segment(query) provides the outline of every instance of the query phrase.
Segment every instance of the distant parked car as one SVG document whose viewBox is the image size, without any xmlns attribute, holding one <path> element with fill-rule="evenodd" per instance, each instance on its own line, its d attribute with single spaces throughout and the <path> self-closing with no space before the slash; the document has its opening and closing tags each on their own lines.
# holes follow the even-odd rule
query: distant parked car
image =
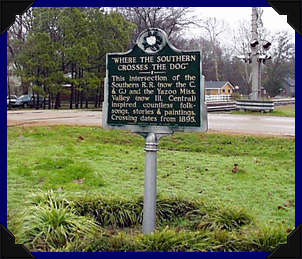
<svg viewBox="0 0 302 259">
<path fill-rule="evenodd" d="M 35 105 L 37 105 L 37 101 L 38 97 L 37 96 L 29 95 L 21 95 L 16 101 L 14 105 L 16 107 L 21 107 L 25 108 L 30 107 L 34 107 L 34 98 L 35 100 Z M 39 108 L 43 106 L 44 102 L 45 102 L 48 100 L 42 96 L 39 96 Z"/>
<path fill-rule="evenodd" d="M 11 106 L 15 106 L 13 105 L 15 104 L 18 97 L 15 95 L 9 95 L 11 96 L 7 96 L 7 105 L 8 107 L 10 103 Z"/>
</svg>

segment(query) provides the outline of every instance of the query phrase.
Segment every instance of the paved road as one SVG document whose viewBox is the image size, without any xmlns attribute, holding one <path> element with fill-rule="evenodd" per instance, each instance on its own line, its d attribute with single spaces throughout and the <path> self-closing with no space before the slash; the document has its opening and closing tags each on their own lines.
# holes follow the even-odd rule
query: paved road
<svg viewBox="0 0 302 259">
<path fill-rule="evenodd" d="M 266 116 L 242 115 L 218 114 L 208 113 L 209 127 L 209 132 L 221 132 L 238 134 L 261 135 L 288 136 L 295 136 L 295 118 Z M 41 111 L 20 110 L 18 111 L 8 111 L 7 118 L 8 126 L 27 125 L 55 125 L 59 124 L 70 125 L 78 125 L 101 126 L 101 112 L 97 111 L 74 111 L 68 110 L 52 111 Z"/>
</svg>

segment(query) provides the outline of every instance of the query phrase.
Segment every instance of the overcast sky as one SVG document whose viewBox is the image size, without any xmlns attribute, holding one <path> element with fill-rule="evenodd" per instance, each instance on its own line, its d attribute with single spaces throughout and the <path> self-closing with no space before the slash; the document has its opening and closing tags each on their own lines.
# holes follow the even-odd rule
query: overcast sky
<svg viewBox="0 0 302 259">
<path fill-rule="evenodd" d="M 228 46 L 232 45 L 232 40 L 231 36 L 232 32 L 236 30 L 241 21 L 246 20 L 250 25 L 251 19 L 252 7 L 194 7 L 192 9 L 194 15 L 201 19 L 204 17 L 216 17 L 217 20 L 224 20 L 228 26 L 230 30 L 229 31 L 225 31 L 221 37 L 223 40 L 222 44 Z M 287 15 L 279 15 L 273 8 L 269 7 L 262 7 L 263 11 L 262 19 L 263 25 L 266 29 L 274 33 L 285 30 L 289 32 L 292 37 L 294 43 L 295 32 L 293 28 L 287 23 Z M 186 31 L 187 36 L 195 38 L 204 35 L 201 30 L 194 26 Z"/>
<path fill-rule="evenodd" d="M 236 25 L 240 20 L 245 19 L 251 21 L 251 13 L 252 8 L 248 7 L 196 7 L 198 8 L 193 8 L 196 15 L 212 17 L 216 17 L 220 19 L 223 19 L 231 25 L 232 27 Z M 269 7 L 262 7 L 264 12 L 262 18 L 264 26 L 273 32 L 281 30 L 286 30 L 290 31 L 294 34 L 294 30 L 287 23 L 287 15 L 279 15 L 273 8 Z"/>
</svg>

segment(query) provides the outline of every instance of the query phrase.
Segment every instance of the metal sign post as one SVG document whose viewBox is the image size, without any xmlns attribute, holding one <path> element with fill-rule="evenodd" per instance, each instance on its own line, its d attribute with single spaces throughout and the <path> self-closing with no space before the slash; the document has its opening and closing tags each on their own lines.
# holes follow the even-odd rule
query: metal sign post
<svg viewBox="0 0 302 259">
<path fill-rule="evenodd" d="M 144 135 L 146 141 L 145 144 L 145 149 L 146 153 L 145 158 L 145 175 L 144 196 L 143 219 L 143 234 L 149 234 L 154 232 L 156 224 L 156 207 L 157 185 L 157 155 L 159 140 L 161 137 L 169 135 L 169 134 L 149 133 Z"/>
<path fill-rule="evenodd" d="M 146 153 L 145 158 L 145 176 L 144 197 L 143 220 L 143 233 L 146 234 L 153 232 L 155 230 L 156 222 L 156 207 L 157 185 L 156 181 L 157 177 L 157 161 L 158 141 L 156 133 L 148 133 L 146 138 L 145 149 Z"/>
<path fill-rule="evenodd" d="M 108 53 L 106 59 L 106 65 L 107 69 L 105 81 L 104 98 L 102 118 L 102 124 L 103 128 L 130 130 L 144 137 L 146 142 L 145 147 L 145 183 L 143 217 L 143 233 L 148 234 L 154 232 L 156 224 L 156 197 L 157 155 L 159 138 L 172 134 L 177 131 L 188 132 L 206 132 L 208 127 L 206 106 L 204 100 L 204 78 L 201 72 L 201 51 L 182 51 L 177 49 L 168 41 L 166 33 L 160 29 L 152 28 L 144 31 L 140 34 L 133 49 L 125 53 Z"/>
</svg>

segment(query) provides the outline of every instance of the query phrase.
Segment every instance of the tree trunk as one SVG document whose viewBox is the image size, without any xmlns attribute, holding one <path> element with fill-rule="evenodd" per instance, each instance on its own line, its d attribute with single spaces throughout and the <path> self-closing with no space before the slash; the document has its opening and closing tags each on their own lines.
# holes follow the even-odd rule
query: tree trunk
<svg viewBox="0 0 302 259">
<path fill-rule="evenodd" d="M 60 93 L 59 91 L 56 95 L 55 105 L 55 109 L 59 109 L 60 105 L 61 107 L 60 100 L 61 102 L 60 97 Z"/>
<path fill-rule="evenodd" d="M 104 100 L 104 86 L 101 85 L 100 90 L 99 105 L 99 107 L 101 107 Z"/>
<path fill-rule="evenodd" d="M 216 81 L 219 81 L 218 66 L 218 63 L 216 59 L 215 62 L 215 69 Z"/>
<path fill-rule="evenodd" d="M 217 56 L 216 51 L 214 48 L 214 60 L 215 58 L 214 63 L 215 73 L 216 81 L 219 81 L 218 65 L 218 61 L 217 58 L 218 60 Z M 214 47 L 215 48 L 215 45 Z"/>
<path fill-rule="evenodd" d="M 74 89 L 74 82 L 72 82 L 71 85 L 70 101 L 70 109 L 73 109 L 73 103 Z M 72 64 L 72 79 L 74 79 L 74 64 Z"/>
<path fill-rule="evenodd" d="M 11 92 L 10 87 L 9 76 L 10 76 L 9 73 L 7 77 L 8 83 L 7 81 L 8 86 L 8 90 L 9 104 L 8 108 L 11 109 Z"/>
<path fill-rule="evenodd" d="M 36 109 L 39 109 L 40 99 L 39 93 L 37 93 L 37 100 Z"/>
<path fill-rule="evenodd" d="M 52 105 L 53 95 L 49 90 L 48 93 L 48 108 L 49 110 L 52 109 Z"/>
<path fill-rule="evenodd" d="M 80 107 L 82 110 L 83 106 L 84 91 L 84 85 L 81 84 L 81 88 L 80 91 L 81 89 L 80 94 Z M 83 78 L 83 68 L 81 68 L 79 72 L 80 72 L 80 78 Z"/>
<path fill-rule="evenodd" d="M 95 96 L 95 102 L 94 107 L 97 108 L 98 102 L 99 97 L 98 99 L 99 92 L 99 88 L 97 88 Z"/>
<path fill-rule="evenodd" d="M 80 107 L 82 110 L 83 106 L 83 101 L 84 95 L 83 97 L 84 93 L 83 95 L 83 88 L 81 92 L 80 103 Z"/>
<path fill-rule="evenodd" d="M 73 82 L 71 85 L 70 101 L 70 109 L 73 109 L 73 93 L 74 95 Z"/>
<path fill-rule="evenodd" d="M 75 100 L 75 108 L 78 109 L 78 93 L 77 86 L 75 86 L 75 94 L 74 92 Z"/>
<path fill-rule="evenodd" d="M 79 107 L 80 99 L 80 95 L 81 87 L 79 83 L 78 86 L 75 88 L 77 89 L 76 92 L 76 106 L 77 110 Z M 81 77 L 81 70 L 79 67 L 77 74 L 77 78 L 80 79 Z"/>
<path fill-rule="evenodd" d="M 98 108 L 100 108 L 103 100 L 103 89 L 101 85 L 100 89 L 98 103 Z"/>
<path fill-rule="evenodd" d="M 88 95 L 86 91 L 85 98 L 85 107 L 87 110 L 89 105 L 88 102 Z"/>
</svg>

